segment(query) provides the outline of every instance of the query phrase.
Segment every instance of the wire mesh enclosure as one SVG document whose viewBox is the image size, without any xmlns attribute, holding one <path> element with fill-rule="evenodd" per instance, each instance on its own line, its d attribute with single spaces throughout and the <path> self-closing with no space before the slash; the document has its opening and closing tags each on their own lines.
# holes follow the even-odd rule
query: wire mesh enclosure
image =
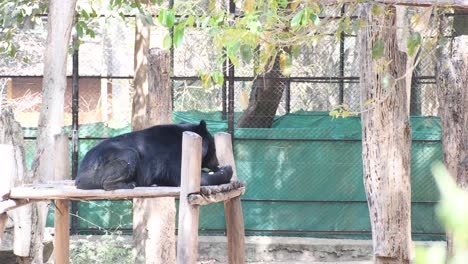
<svg viewBox="0 0 468 264">
<path fill-rule="evenodd" d="M 343 32 L 336 36 L 338 23 L 319 42 L 302 46 L 287 76 L 273 66 L 271 72 L 255 75 L 255 59 L 236 68 L 227 62 L 221 69 L 214 62 L 222 55 L 213 48 L 213 41 L 206 29 L 198 27 L 185 30 L 183 47 L 171 50 L 172 68 L 173 122 L 196 122 L 205 118 L 211 132 L 227 131 L 233 134 L 234 149 L 239 179 L 247 182 L 247 192 L 242 199 L 247 235 L 279 235 L 345 237 L 369 237 L 371 232 L 362 178 L 361 137 L 360 119 L 357 115 L 343 119 L 333 119 L 328 112 L 345 103 L 351 111 L 359 112 L 362 105 L 359 87 L 359 66 L 356 35 Z M 123 18 L 98 18 L 90 25 L 95 33 L 94 37 L 85 36 L 67 62 L 69 81 L 65 96 L 64 129 L 72 139 L 74 132 L 78 137 L 70 143 L 75 175 L 79 161 L 89 149 L 103 139 L 130 131 L 133 89 L 135 16 Z M 438 118 L 435 77 L 435 53 L 424 49 L 418 55 L 419 63 L 415 69 L 412 84 L 411 110 L 413 135 L 412 162 L 413 233 L 415 237 L 442 238 L 443 230 L 436 219 L 433 208 L 439 196 L 429 169 L 431 162 L 442 159 L 440 122 Z M 29 166 L 35 154 L 35 141 L 41 98 L 42 53 L 45 44 L 47 19 L 43 16 L 43 24 L 14 35 L 21 48 L 16 58 L 4 58 L 0 63 L 0 90 L 2 95 L 8 98 L 17 119 L 24 128 L 25 148 Z M 131 201 L 112 202 L 110 201 L 75 203 L 72 233 L 131 231 Z M 211 205 L 201 209 L 200 229 L 208 233 L 224 233 L 225 227 L 221 205 Z M 198 73 L 216 70 L 224 72 L 224 83 L 205 88 Z M 162 48 L 167 29 L 160 26 L 151 26 L 150 46 Z M 191 6 L 192 12 L 200 16 L 206 15 L 208 1 L 199 1 L 195 7 Z M 329 8 L 323 11 L 326 16 L 340 18 L 344 10 Z M 175 10 L 187 10 L 186 1 L 174 1 Z M 265 101 L 252 110 L 252 100 L 260 94 Z M 238 10 L 224 1 L 220 5 L 231 8 L 233 15 Z M 248 111 L 256 111 L 257 115 L 247 120 Z M 456 15 L 450 14 L 445 17 L 452 21 Z M 73 79 L 78 85 L 73 93 Z M 24 57 L 28 60 L 17 60 Z"/>
</svg>

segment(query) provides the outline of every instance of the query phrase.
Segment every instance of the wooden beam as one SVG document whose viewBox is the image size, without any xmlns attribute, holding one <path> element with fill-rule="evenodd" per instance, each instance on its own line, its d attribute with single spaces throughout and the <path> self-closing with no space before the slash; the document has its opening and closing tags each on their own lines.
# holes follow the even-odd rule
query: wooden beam
<svg viewBox="0 0 468 264">
<path fill-rule="evenodd" d="M 69 264 L 69 242 L 70 238 L 69 231 L 69 224 L 70 220 L 69 209 L 69 200 L 55 200 L 55 214 L 54 223 L 55 227 L 54 244 L 55 263 L 64 264 Z"/>
<path fill-rule="evenodd" d="M 87 200 L 106 199 L 113 200 L 139 198 L 164 197 L 178 197 L 180 192 L 180 187 L 139 187 L 132 189 L 121 189 L 110 191 L 106 191 L 98 189 L 94 190 L 84 190 L 78 189 L 74 186 L 45 185 L 30 185 L 11 188 L 10 199 L 25 199 L 40 200 L 59 199 L 82 200 Z"/>
<path fill-rule="evenodd" d="M 184 132 L 183 135 L 182 158 L 181 171 L 181 192 L 179 206 L 179 228 L 177 244 L 177 264 L 195 264 L 197 260 L 198 241 L 199 206 L 189 205 L 188 198 L 189 194 L 194 193 L 198 193 L 200 190 L 201 174 L 201 166 L 202 138 L 194 132 Z"/>
</svg>

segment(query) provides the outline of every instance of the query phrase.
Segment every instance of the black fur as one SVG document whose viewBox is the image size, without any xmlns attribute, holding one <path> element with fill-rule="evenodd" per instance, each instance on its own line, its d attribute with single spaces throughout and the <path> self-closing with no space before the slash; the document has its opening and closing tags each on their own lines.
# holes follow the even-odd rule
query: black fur
<svg viewBox="0 0 468 264">
<path fill-rule="evenodd" d="M 205 121 L 201 121 L 200 124 L 191 124 L 161 125 L 107 139 L 101 142 L 90 150 L 82 160 L 75 182 L 78 189 L 103 189 L 107 190 L 120 189 L 129 189 L 138 186 L 150 186 L 155 184 L 159 186 L 180 186 L 181 176 L 182 136 L 184 131 L 193 131 L 202 137 L 202 168 L 208 168 L 212 173 L 202 172 L 201 185 L 216 185 L 230 182 L 232 175 L 232 168 L 229 166 L 218 168 L 219 163 L 216 157 L 216 150 L 213 138 L 207 129 Z"/>
</svg>

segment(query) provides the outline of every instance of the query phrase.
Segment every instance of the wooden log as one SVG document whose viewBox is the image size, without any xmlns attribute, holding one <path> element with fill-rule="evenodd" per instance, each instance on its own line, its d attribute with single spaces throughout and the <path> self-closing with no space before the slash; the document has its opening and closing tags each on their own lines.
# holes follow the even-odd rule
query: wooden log
<svg viewBox="0 0 468 264">
<path fill-rule="evenodd" d="M 55 219 L 54 217 L 55 228 L 54 245 L 55 263 L 62 264 L 69 264 L 69 242 L 70 238 L 69 231 L 69 223 L 70 219 L 69 210 L 69 200 L 55 200 Z"/>
<path fill-rule="evenodd" d="M 245 263 L 245 235 L 243 218 L 243 214 L 242 210 L 240 197 L 236 197 L 232 199 L 224 202 L 225 213 L 228 244 L 228 258 L 230 264 L 241 264 Z"/>
<path fill-rule="evenodd" d="M 202 138 L 198 135 L 192 132 L 184 132 L 183 135 L 182 160 L 181 169 L 181 192 L 179 204 L 179 228 L 177 248 L 177 264 L 195 264 L 197 260 L 198 240 L 199 207 L 188 204 L 188 195 L 192 193 L 196 193 L 200 191 L 201 173 L 201 164 Z"/>
<path fill-rule="evenodd" d="M 229 263 L 234 264 L 245 263 L 245 237 L 243 217 L 240 197 L 236 197 L 224 202 L 224 207 L 226 220 L 226 224 L 228 244 L 228 255 Z M 231 165 L 233 169 L 233 176 L 232 181 L 237 180 L 237 176 L 234 158 L 231 138 L 230 134 L 221 132 L 215 135 L 215 142 L 217 151 L 217 155 L 220 165 Z"/>
<path fill-rule="evenodd" d="M 71 179 L 70 169 L 69 150 L 69 139 L 67 134 L 63 133 L 55 135 L 55 143 L 56 141 L 55 149 L 55 153 L 56 157 L 54 175 L 54 180 L 62 180 Z"/>
<path fill-rule="evenodd" d="M 149 44 L 149 26 L 137 18 L 137 24 L 135 54 L 135 95 L 133 99 L 132 120 L 132 130 L 138 130 L 155 125 L 171 123 L 172 118 L 172 95 L 170 83 L 170 61 L 168 52 L 158 49 L 148 50 Z M 133 199 L 133 232 L 136 251 L 136 257 L 145 258 L 147 263 L 155 263 L 168 264 L 175 263 L 175 220 L 176 214 L 175 199 L 170 197 L 151 199 Z"/>
</svg>

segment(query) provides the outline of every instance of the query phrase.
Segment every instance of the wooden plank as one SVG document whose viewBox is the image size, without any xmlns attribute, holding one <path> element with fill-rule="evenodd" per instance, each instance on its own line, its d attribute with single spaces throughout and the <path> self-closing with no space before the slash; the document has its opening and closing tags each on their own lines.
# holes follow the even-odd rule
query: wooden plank
<svg viewBox="0 0 468 264">
<path fill-rule="evenodd" d="M 33 185 L 33 186 L 22 186 L 11 188 L 10 199 L 23 199 L 44 200 L 59 199 L 82 200 L 91 200 L 104 199 L 113 200 L 139 198 L 164 197 L 178 197 L 180 193 L 180 187 L 139 187 L 132 189 L 120 189 L 111 191 L 97 190 L 84 190 L 78 189 L 74 186 Z"/>
<path fill-rule="evenodd" d="M 181 190 L 179 206 L 179 228 L 177 248 L 177 264 L 195 264 L 197 260 L 198 240 L 199 207 L 188 204 L 188 195 L 192 193 L 196 193 L 200 191 L 201 171 L 201 162 L 202 138 L 198 135 L 192 132 L 184 132 L 183 139 L 181 173 Z"/>
<path fill-rule="evenodd" d="M 241 264 L 245 263 L 245 236 L 243 216 L 240 197 L 236 197 L 232 199 L 224 202 L 225 213 L 228 244 L 228 258 L 230 264 Z"/>
<path fill-rule="evenodd" d="M 233 152 L 233 148 L 232 143 L 231 136 L 229 133 L 221 132 L 220 132 L 215 135 L 215 142 L 217 153 L 217 157 L 219 162 L 221 166 L 225 166 L 228 165 L 232 166 L 233 171 L 233 175 L 231 181 L 233 181 L 237 180 L 237 173 Z"/>
<path fill-rule="evenodd" d="M 0 180 L 0 200 L 7 199 L 10 193 L 11 188 L 13 184 L 16 173 L 16 162 L 15 158 L 14 149 L 12 145 L 0 144 L 0 160 L 2 164 L 0 169 L 2 170 Z"/>
<path fill-rule="evenodd" d="M 69 200 L 55 200 L 55 219 L 54 217 L 55 228 L 54 245 L 55 263 L 64 264 L 69 264 L 69 241 L 70 237 L 69 232 L 69 224 L 70 220 L 69 209 Z"/>
</svg>

